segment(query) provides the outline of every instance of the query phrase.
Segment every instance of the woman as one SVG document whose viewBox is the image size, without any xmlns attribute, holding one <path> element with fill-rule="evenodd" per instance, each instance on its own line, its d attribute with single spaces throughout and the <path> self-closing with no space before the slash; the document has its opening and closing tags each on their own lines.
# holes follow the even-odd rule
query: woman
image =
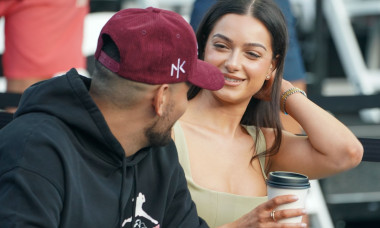
<svg viewBox="0 0 380 228">
<path fill-rule="evenodd" d="M 212 228 L 223 225 L 227 227 L 305 227 L 305 223 L 289 226 L 275 222 L 280 219 L 306 214 L 303 209 L 277 211 L 273 219 L 271 213 L 278 205 L 295 201 L 292 196 L 284 196 L 267 201 L 265 179 L 268 172 L 278 170 L 292 171 L 305 174 L 313 179 L 325 177 L 355 167 L 361 160 L 363 149 L 359 141 L 344 125 L 308 99 L 301 90 L 294 88 L 291 83 L 282 79 L 283 64 L 286 51 L 287 33 L 283 16 L 277 6 L 270 0 L 223 0 L 215 4 L 205 16 L 198 30 L 199 57 L 218 67 L 225 74 L 225 85 L 220 91 L 208 91 L 193 87 L 189 91 L 189 108 L 174 127 L 173 137 L 178 149 L 180 161 L 185 171 L 189 187 L 199 214 Z M 280 109 L 287 113 L 301 124 L 308 136 L 298 136 L 282 130 L 279 115 Z"/>
</svg>

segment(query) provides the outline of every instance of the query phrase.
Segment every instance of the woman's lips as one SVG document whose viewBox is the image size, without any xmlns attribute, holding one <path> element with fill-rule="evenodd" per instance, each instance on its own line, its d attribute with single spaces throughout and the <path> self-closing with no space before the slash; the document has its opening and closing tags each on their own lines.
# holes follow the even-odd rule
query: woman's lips
<svg viewBox="0 0 380 228">
<path fill-rule="evenodd" d="M 228 76 L 225 75 L 224 77 L 225 81 L 225 85 L 233 86 L 237 86 L 241 84 L 246 80 L 244 79 L 240 79 L 236 77 L 232 77 Z"/>
</svg>

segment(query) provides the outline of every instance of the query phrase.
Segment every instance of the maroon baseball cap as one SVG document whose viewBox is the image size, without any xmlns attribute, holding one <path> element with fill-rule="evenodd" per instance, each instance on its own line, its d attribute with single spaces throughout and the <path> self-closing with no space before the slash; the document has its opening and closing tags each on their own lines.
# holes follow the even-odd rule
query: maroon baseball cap
<svg viewBox="0 0 380 228">
<path fill-rule="evenodd" d="M 98 45 L 95 54 L 95 58 L 107 68 L 111 71 L 127 79 L 148 84 L 168 84 L 188 81 L 192 84 L 205 89 L 212 90 L 217 90 L 222 88 L 224 84 L 224 76 L 218 68 L 197 58 L 197 43 L 195 35 L 191 26 L 185 21 L 181 15 L 171 11 L 149 7 L 146 9 L 125 9 L 118 12 L 110 18 L 108 22 L 103 27 L 98 40 Z M 116 45 L 120 54 L 120 62 L 116 61 L 109 56 L 102 50 L 104 34 L 108 35 Z"/>
</svg>

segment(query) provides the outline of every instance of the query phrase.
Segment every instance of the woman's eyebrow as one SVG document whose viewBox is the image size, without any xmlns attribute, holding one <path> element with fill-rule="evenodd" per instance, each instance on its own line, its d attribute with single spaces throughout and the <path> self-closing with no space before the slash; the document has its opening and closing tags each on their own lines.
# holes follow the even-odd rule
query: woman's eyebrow
<svg viewBox="0 0 380 228">
<path fill-rule="evenodd" d="M 245 46 L 260 47 L 264 49 L 266 52 L 267 50 L 264 45 L 263 45 L 259 43 L 247 43 L 243 45 Z"/>
<path fill-rule="evenodd" d="M 218 33 L 212 36 L 214 38 L 218 37 L 216 38 L 220 38 L 226 40 L 228 42 L 233 43 L 233 41 L 229 38 L 221 34 Z"/>
<path fill-rule="evenodd" d="M 216 38 L 220 38 L 230 43 L 233 43 L 233 41 L 229 38 L 224 35 L 223 35 L 219 33 L 216 34 L 211 37 Z M 247 43 L 243 45 L 245 46 L 260 47 L 264 49 L 266 51 L 267 51 L 266 47 L 263 45 L 259 43 Z"/>
</svg>

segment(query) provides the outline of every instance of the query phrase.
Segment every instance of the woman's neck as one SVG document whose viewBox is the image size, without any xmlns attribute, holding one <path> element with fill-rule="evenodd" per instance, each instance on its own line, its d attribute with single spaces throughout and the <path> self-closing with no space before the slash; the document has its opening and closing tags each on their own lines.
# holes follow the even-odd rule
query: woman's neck
<svg viewBox="0 0 380 228">
<path fill-rule="evenodd" d="M 180 120 L 189 123 L 217 131 L 222 134 L 230 134 L 235 135 L 237 131 L 241 129 L 240 122 L 243 115 L 246 109 L 248 102 L 246 103 L 233 104 L 224 102 L 218 99 L 209 91 L 205 90 L 201 90 L 191 101 L 190 99 L 189 105 L 185 113 Z"/>
</svg>

